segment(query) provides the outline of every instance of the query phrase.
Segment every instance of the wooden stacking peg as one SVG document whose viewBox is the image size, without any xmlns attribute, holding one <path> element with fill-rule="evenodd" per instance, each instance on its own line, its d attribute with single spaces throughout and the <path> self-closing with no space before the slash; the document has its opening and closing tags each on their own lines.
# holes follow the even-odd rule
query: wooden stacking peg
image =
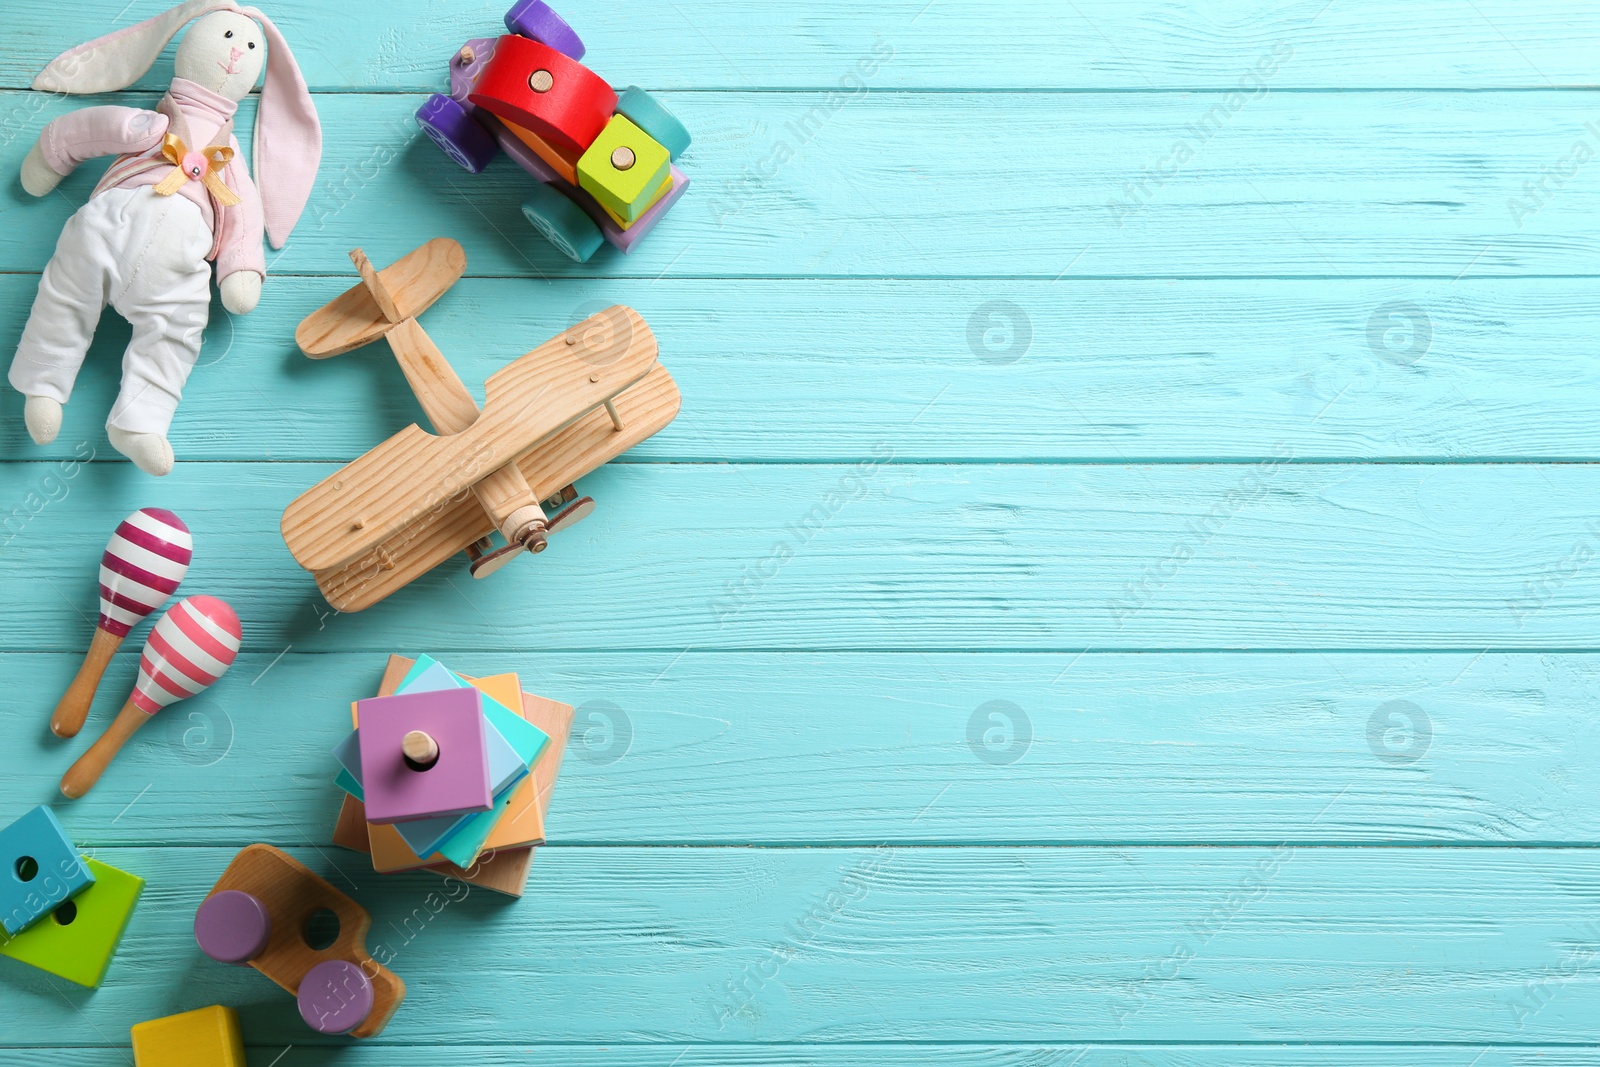
<svg viewBox="0 0 1600 1067">
<path fill-rule="evenodd" d="M 437 763 L 439 758 L 439 746 L 432 736 L 421 730 L 413 730 L 404 735 L 402 742 L 402 751 L 406 762 L 414 769 L 427 769 Z"/>
<path fill-rule="evenodd" d="M 85 721 L 104 671 L 130 630 L 175 592 L 186 572 L 192 556 L 192 539 L 188 527 L 171 511 L 146 507 L 131 514 L 117 526 L 102 556 L 99 575 L 99 616 L 92 642 L 77 675 L 56 707 L 50 723 L 52 732 L 63 739 L 77 735 Z"/>
<path fill-rule="evenodd" d="M 242 631 L 237 615 L 226 602 L 208 595 L 182 598 L 153 627 L 142 652 L 138 679 L 130 697 L 108 729 L 63 776 L 59 788 L 66 797 L 76 799 L 90 790 L 128 738 L 161 708 L 206 689 L 226 671 L 237 655 Z"/>
</svg>

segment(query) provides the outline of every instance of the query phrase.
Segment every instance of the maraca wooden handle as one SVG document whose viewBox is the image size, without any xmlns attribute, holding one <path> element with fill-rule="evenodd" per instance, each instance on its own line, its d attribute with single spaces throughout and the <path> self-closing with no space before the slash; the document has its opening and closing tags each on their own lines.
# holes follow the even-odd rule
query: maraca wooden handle
<svg viewBox="0 0 1600 1067">
<path fill-rule="evenodd" d="M 111 659 L 125 639 L 97 626 L 85 659 L 74 679 L 55 709 L 49 726 L 57 737 L 68 738 L 75 736 L 84 725 L 103 674 Z"/>
<path fill-rule="evenodd" d="M 70 799 L 76 799 L 87 793 L 95 784 L 123 745 L 151 716 L 141 710 L 130 700 L 122 708 L 108 729 L 69 769 L 60 781 L 60 792 Z"/>
</svg>

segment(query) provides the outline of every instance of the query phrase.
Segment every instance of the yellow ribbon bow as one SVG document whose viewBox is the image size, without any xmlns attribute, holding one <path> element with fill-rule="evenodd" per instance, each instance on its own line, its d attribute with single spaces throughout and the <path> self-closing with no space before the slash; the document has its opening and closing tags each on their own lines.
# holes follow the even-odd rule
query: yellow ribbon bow
<svg viewBox="0 0 1600 1067">
<path fill-rule="evenodd" d="M 226 186 L 219 173 L 233 158 L 235 152 L 230 146 L 214 145 L 192 152 L 179 137 L 169 133 L 164 136 L 161 155 L 177 169 L 152 188 L 155 194 L 166 196 L 177 192 L 186 181 L 199 180 L 222 206 L 236 206 L 242 199 Z"/>
</svg>

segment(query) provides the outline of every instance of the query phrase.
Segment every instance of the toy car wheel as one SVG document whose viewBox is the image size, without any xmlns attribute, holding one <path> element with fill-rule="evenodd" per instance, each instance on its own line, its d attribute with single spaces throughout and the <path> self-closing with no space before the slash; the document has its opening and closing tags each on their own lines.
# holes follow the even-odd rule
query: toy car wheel
<svg viewBox="0 0 1600 1067">
<path fill-rule="evenodd" d="M 470 173 L 480 173 L 495 157 L 499 150 L 494 138 L 481 124 L 470 115 L 464 106 L 449 96 L 434 93 L 416 113 L 416 120 L 422 129 L 444 153 Z"/>
<path fill-rule="evenodd" d="M 536 187 L 533 194 L 522 206 L 523 213 L 530 223 L 546 237 L 552 245 L 576 262 L 587 262 L 605 241 L 599 226 L 578 205 L 550 186 L 542 185 Z"/>
<path fill-rule="evenodd" d="M 586 50 L 582 41 L 569 24 L 542 0 L 520 0 L 505 14 L 504 21 L 509 32 L 535 40 L 562 53 L 575 60 L 581 60 Z"/>
<path fill-rule="evenodd" d="M 675 161 L 680 154 L 690 146 L 691 138 L 687 128 L 646 91 L 636 86 L 630 86 L 619 98 L 616 110 L 627 118 L 668 150 L 671 159 Z"/>
<path fill-rule="evenodd" d="M 358 1027 L 369 1018 L 375 1005 L 376 994 L 371 980 L 358 965 L 342 959 L 330 959 L 316 964 L 304 974 L 297 992 L 297 1002 L 302 1019 L 317 1032 L 328 1034 L 346 1034 Z"/>
</svg>

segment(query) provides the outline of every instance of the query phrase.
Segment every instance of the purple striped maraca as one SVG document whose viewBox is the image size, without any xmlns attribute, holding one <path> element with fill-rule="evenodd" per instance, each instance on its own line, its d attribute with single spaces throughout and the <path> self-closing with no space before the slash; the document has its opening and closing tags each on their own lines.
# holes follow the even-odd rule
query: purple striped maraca
<svg viewBox="0 0 1600 1067">
<path fill-rule="evenodd" d="M 127 739 L 159 710 L 176 701 L 198 694 L 216 681 L 232 665 L 240 646 L 243 628 L 230 604 L 211 596 L 191 596 L 181 599 L 159 619 L 148 635 L 141 658 L 138 680 L 130 697 L 106 732 L 74 763 L 61 780 L 60 790 L 67 798 L 79 798 L 93 786 Z"/>
<path fill-rule="evenodd" d="M 145 507 L 128 516 L 115 530 L 102 556 L 99 576 L 100 612 L 95 633 L 81 668 L 56 708 L 51 721 L 52 732 L 64 738 L 73 736 L 82 728 L 104 670 L 130 630 L 165 601 L 174 592 L 185 575 L 192 556 L 192 538 L 186 525 L 172 511 Z"/>
</svg>

